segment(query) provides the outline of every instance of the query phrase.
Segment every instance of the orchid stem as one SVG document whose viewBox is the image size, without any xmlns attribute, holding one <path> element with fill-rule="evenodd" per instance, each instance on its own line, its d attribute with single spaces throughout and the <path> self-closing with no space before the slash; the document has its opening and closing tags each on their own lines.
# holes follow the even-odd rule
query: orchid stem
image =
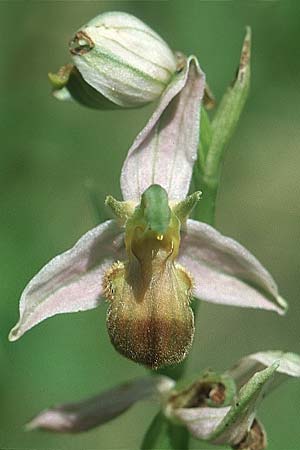
<svg viewBox="0 0 300 450">
<path fill-rule="evenodd" d="M 204 222 L 210 225 L 214 225 L 215 219 L 215 214 L 216 200 L 218 191 L 220 175 L 220 170 L 218 166 L 210 178 L 206 173 L 206 160 L 211 144 L 213 136 L 212 128 L 210 120 L 206 110 L 202 106 L 201 114 L 200 139 L 198 153 L 198 158 L 194 168 L 193 177 L 193 186 L 196 191 L 201 190 L 203 196 L 194 209 L 193 218 L 199 221 Z"/>
<path fill-rule="evenodd" d="M 98 224 L 103 222 L 109 219 L 109 217 L 104 207 L 102 206 L 104 203 L 101 198 L 103 195 L 101 196 L 98 189 L 97 185 L 91 180 L 86 180 L 85 184 L 85 188 L 88 199 L 91 206 L 91 209 L 94 221 Z"/>
<path fill-rule="evenodd" d="M 193 184 L 194 191 L 202 191 L 202 197 L 194 209 L 193 218 L 214 226 L 216 202 L 220 180 L 221 168 L 225 150 L 236 128 L 249 92 L 250 76 L 251 34 L 251 29 L 247 27 L 236 77 L 224 95 L 211 122 L 203 105 L 201 108 L 200 137 L 197 162 L 194 167 Z M 153 437 L 159 428 L 164 444 L 168 443 L 162 448 L 169 449 L 178 449 L 187 450 L 189 446 L 189 440 L 185 429 L 179 429 L 173 424 L 163 427 L 166 419 L 159 413 L 154 419 L 145 436 L 142 449 L 146 449 L 145 443 L 149 442 L 146 438 L 149 434 Z M 161 369 L 157 372 L 170 377 L 178 381 L 185 372 L 188 357 L 182 363 L 175 366 Z M 196 316 L 200 301 L 194 301 L 191 305 Z M 154 439 L 153 444 L 149 449 L 158 449 L 157 444 L 162 442 Z"/>
<path fill-rule="evenodd" d="M 141 450 L 159 450 L 163 449 L 166 450 L 170 449 L 175 450 L 183 450 L 188 449 L 189 437 L 189 433 L 184 427 L 170 423 L 164 416 L 161 412 L 155 416 L 150 425 L 145 435 L 141 446 Z"/>
<path fill-rule="evenodd" d="M 219 183 L 216 183 L 216 185 L 211 185 L 206 183 L 204 177 L 200 175 L 199 178 L 202 188 L 202 201 L 200 206 L 200 204 L 196 206 L 196 209 L 194 214 L 194 218 L 199 221 L 204 222 L 210 225 L 214 225 L 215 221 L 215 214 L 216 202 L 218 190 Z"/>
<path fill-rule="evenodd" d="M 218 189 L 218 184 L 219 177 L 217 177 L 215 182 L 206 178 L 202 168 L 205 167 L 205 160 L 208 153 L 212 138 L 212 132 L 210 120 L 204 107 L 201 107 L 200 139 L 198 153 L 198 159 L 194 169 L 193 178 L 193 185 L 194 191 L 202 191 L 202 198 L 196 205 L 193 214 L 193 219 L 213 225 L 215 218 L 215 208 Z M 161 369 L 155 372 L 167 376 L 177 380 L 181 378 L 185 370 L 187 359 L 186 359 L 181 363 L 176 365 Z M 191 306 L 195 315 L 199 306 L 199 302 L 193 300 Z"/>
<path fill-rule="evenodd" d="M 214 225 L 216 200 L 218 189 L 218 176 L 215 183 L 206 179 L 205 174 L 201 169 L 201 158 L 205 159 L 209 149 L 212 135 L 210 121 L 206 111 L 202 107 L 201 134 L 201 139 L 199 147 L 198 158 L 193 177 L 195 191 L 202 190 L 202 199 L 195 208 L 193 215 L 194 219 Z M 161 448 L 162 438 L 164 445 L 163 449 L 176 449 L 187 450 L 189 447 L 189 435 L 183 427 L 179 427 L 169 422 L 168 426 L 165 424 L 166 420 L 162 414 L 158 414 L 153 420 L 145 435 L 141 449 L 157 449 Z M 172 378 L 178 380 L 182 377 L 185 371 L 188 357 L 183 362 L 177 365 L 161 369 L 155 372 Z M 195 317 L 199 306 L 199 302 L 193 300 L 192 307 Z"/>
</svg>

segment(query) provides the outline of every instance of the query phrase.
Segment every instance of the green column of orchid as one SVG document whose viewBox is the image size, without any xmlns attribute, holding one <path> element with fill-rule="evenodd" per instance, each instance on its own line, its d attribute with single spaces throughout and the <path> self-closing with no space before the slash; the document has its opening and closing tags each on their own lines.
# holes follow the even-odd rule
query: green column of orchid
<svg viewBox="0 0 300 450">
<path fill-rule="evenodd" d="M 193 217 L 199 221 L 214 225 L 216 203 L 220 180 L 221 170 L 224 152 L 236 128 L 249 92 L 250 78 L 251 34 L 251 29 L 247 27 L 236 77 L 224 95 L 212 120 L 211 121 L 206 111 L 202 106 L 201 116 L 200 139 L 198 154 L 198 159 L 195 165 L 193 176 L 194 190 L 202 190 L 202 197 L 195 207 Z M 172 425 L 166 426 L 160 412 L 154 419 L 145 435 L 142 448 L 153 449 L 161 448 L 163 442 L 163 449 L 189 449 L 189 438 L 185 428 Z M 176 366 L 159 370 L 161 374 L 169 376 L 178 381 L 184 373 L 188 359 Z M 196 316 L 199 302 L 192 302 L 193 309 Z"/>
</svg>

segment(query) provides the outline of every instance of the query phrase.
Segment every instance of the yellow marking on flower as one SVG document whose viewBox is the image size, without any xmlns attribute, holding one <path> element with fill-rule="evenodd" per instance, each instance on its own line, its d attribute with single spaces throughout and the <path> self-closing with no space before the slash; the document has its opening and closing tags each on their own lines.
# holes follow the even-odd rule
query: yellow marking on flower
<svg viewBox="0 0 300 450">
<path fill-rule="evenodd" d="M 162 241 L 164 237 L 164 235 L 162 234 L 158 235 L 157 236 L 156 238 L 158 241 Z"/>
</svg>

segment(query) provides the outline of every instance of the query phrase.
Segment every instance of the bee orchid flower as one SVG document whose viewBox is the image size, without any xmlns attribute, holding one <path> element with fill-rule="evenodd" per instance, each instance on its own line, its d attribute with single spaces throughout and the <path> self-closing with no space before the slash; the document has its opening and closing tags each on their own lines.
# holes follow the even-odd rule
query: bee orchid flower
<svg viewBox="0 0 300 450">
<path fill-rule="evenodd" d="M 104 297 L 108 300 L 107 326 L 112 343 L 120 353 L 139 363 L 155 368 L 180 362 L 185 358 L 192 343 L 194 331 L 193 313 L 190 306 L 191 298 L 226 305 L 265 309 L 282 314 L 285 309 L 285 304 L 271 275 L 251 253 L 233 239 L 224 236 L 211 226 L 188 218 L 193 207 L 199 199 L 199 192 L 187 197 L 194 163 L 196 159 L 199 139 L 200 107 L 205 85 L 205 78 L 196 58 L 192 56 L 186 60 L 184 68 L 176 74 L 165 90 L 154 113 L 136 139 L 129 151 L 122 170 L 121 185 L 124 201 L 119 202 L 108 196 L 107 203 L 113 210 L 117 219 L 104 222 L 86 233 L 72 248 L 51 260 L 29 283 L 22 294 L 20 302 L 20 319 L 9 335 L 13 342 L 38 323 L 56 314 L 88 310 L 97 307 Z"/>
</svg>

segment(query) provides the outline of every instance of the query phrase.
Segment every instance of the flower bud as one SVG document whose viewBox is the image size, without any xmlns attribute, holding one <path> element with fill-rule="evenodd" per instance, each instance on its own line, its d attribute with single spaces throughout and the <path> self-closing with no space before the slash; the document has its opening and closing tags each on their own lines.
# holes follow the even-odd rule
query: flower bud
<svg viewBox="0 0 300 450">
<path fill-rule="evenodd" d="M 123 12 L 107 12 L 96 17 L 78 31 L 70 43 L 70 49 L 75 65 L 87 83 L 115 104 L 125 107 L 137 107 L 157 99 L 162 93 L 176 71 L 177 61 L 175 55 L 164 41 L 151 28 L 135 17 Z"/>
</svg>

